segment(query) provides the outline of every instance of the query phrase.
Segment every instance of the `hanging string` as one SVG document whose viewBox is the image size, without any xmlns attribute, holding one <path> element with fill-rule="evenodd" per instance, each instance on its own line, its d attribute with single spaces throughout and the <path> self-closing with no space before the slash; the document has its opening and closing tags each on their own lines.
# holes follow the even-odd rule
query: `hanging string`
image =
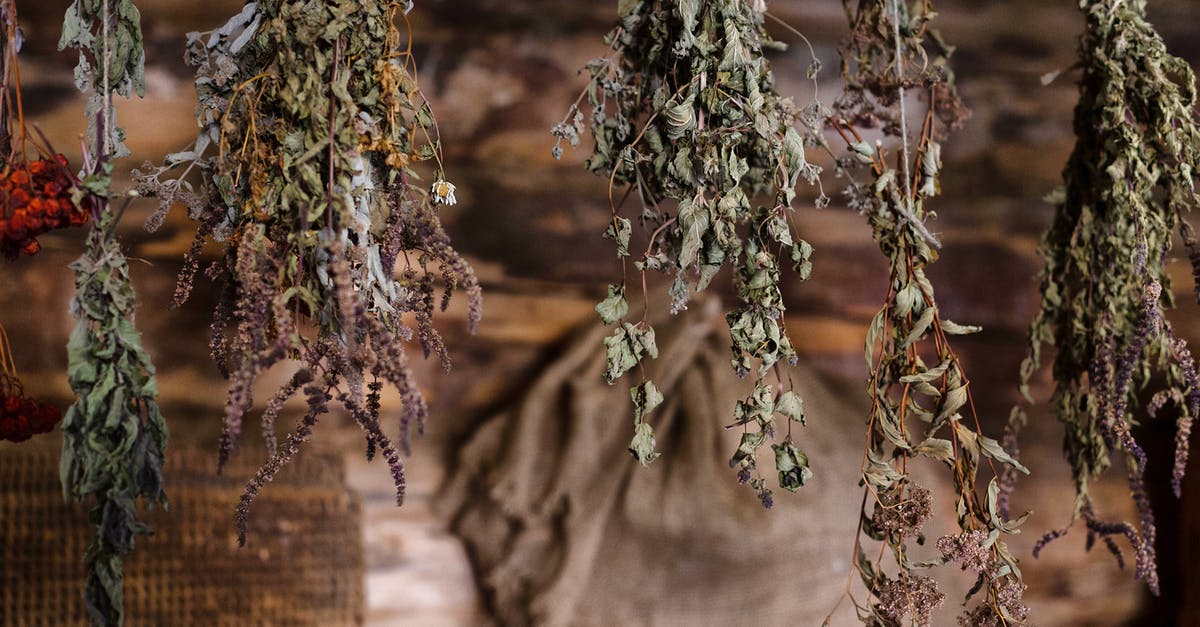
<svg viewBox="0 0 1200 627">
<path fill-rule="evenodd" d="M 103 138 L 100 143 L 102 152 L 97 154 L 97 161 L 101 162 L 112 154 L 111 135 L 113 131 L 113 116 L 114 108 L 109 73 L 110 61 L 111 63 L 109 24 L 110 19 L 109 0 L 102 0 L 102 77 L 103 117 L 104 123 L 102 129 L 98 129 Z"/>
<path fill-rule="evenodd" d="M 895 54 L 896 77 L 898 92 L 900 119 L 900 130 L 903 160 L 902 164 L 904 200 L 910 213 L 912 212 L 912 200 L 910 184 L 910 164 L 909 139 L 907 125 L 906 97 L 903 76 L 904 72 L 903 63 L 904 46 L 900 30 L 900 21 L 899 0 L 891 0 L 894 44 L 896 49 Z"/>
</svg>

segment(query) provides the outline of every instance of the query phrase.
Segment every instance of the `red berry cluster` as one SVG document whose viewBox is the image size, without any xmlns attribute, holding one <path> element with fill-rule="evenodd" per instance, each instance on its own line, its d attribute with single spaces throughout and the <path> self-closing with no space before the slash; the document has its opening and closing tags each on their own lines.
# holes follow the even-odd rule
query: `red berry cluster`
<svg viewBox="0 0 1200 627">
<path fill-rule="evenodd" d="M 40 159 L 26 164 L 14 160 L 0 175 L 0 253 L 11 259 L 22 253 L 32 255 L 41 249 L 36 237 L 54 229 L 80 225 L 87 221 L 89 213 L 72 203 L 72 192 L 76 185 L 76 179 L 67 168 L 68 163 L 64 155 L 58 154 L 52 157 Z"/>
<path fill-rule="evenodd" d="M 61 412 L 56 406 L 40 402 L 25 395 L 20 386 L 6 374 L 0 373 L 0 390 L 9 390 L 0 397 L 0 441 L 6 440 L 14 442 L 20 442 L 30 439 L 33 435 L 50 432 L 62 418 Z"/>
</svg>

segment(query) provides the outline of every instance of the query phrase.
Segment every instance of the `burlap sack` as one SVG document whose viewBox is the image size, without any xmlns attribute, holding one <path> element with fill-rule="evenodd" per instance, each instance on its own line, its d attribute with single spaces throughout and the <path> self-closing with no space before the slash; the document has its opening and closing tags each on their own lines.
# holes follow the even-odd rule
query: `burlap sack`
<svg viewBox="0 0 1200 627">
<path fill-rule="evenodd" d="M 794 439 L 810 456 L 815 478 L 795 496 L 776 488 L 775 509 L 766 512 L 750 490 L 737 484 L 728 462 L 741 430 L 726 431 L 735 402 L 746 394 L 750 382 L 739 382 L 731 374 L 727 333 L 714 307 L 696 307 L 657 329 L 661 358 L 647 362 L 648 373 L 668 399 L 651 417 L 662 456 L 648 470 L 639 467 L 626 450 L 633 430 L 628 380 L 611 387 L 602 382 L 604 330 L 590 324 L 537 379 L 514 406 L 486 420 L 459 452 L 441 501 L 469 550 L 484 597 L 497 622 L 504 625 L 817 625 L 833 607 L 845 584 L 861 492 L 856 485 L 862 442 L 839 434 L 860 432 L 864 412 L 838 396 L 859 400 L 858 392 L 835 392 L 807 367 L 788 369 L 813 418 L 807 428 L 793 427 Z M 768 447 L 760 459 L 773 485 L 773 455 Z"/>
</svg>

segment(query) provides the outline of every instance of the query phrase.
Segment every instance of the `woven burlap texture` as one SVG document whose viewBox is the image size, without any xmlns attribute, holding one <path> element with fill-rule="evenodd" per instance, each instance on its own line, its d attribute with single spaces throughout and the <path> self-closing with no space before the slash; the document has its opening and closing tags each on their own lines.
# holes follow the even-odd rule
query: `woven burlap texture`
<svg viewBox="0 0 1200 627">
<path fill-rule="evenodd" d="M 742 429 L 726 430 L 736 401 L 748 393 L 750 381 L 737 381 L 730 369 L 727 329 L 711 302 L 657 326 L 661 357 L 646 362 L 647 372 L 668 398 L 651 416 L 662 457 L 644 470 L 626 452 L 633 428 L 628 378 L 611 387 L 603 382 L 605 330 L 589 324 L 542 373 L 515 404 L 485 421 L 458 454 L 441 501 L 468 548 L 483 596 L 497 623 L 504 625 L 588 626 L 617 625 L 818 625 L 834 605 L 845 584 L 861 490 L 857 486 L 862 438 L 843 435 L 860 431 L 865 409 L 860 391 L 835 391 L 808 367 L 786 368 L 814 420 L 791 429 L 796 443 L 809 453 L 816 478 L 795 496 L 777 489 L 774 509 L 766 512 L 748 487 L 738 485 L 728 462 Z M 773 452 L 765 447 L 759 459 L 771 485 L 775 483 Z"/>
<path fill-rule="evenodd" d="M 245 480 L 254 474 L 257 456 L 246 450 L 217 477 L 215 451 L 171 448 L 164 474 L 170 510 L 147 511 L 143 519 L 155 531 L 153 536 L 139 538 L 134 553 L 124 562 L 126 625 L 361 625 L 364 614 L 364 568 L 360 499 L 346 487 L 341 459 L 304 451 L 259 496 L 250 517 L 247 546 L 238 549 L 233 528 L 233 512 Z M 85 623 L 81 591 L 84 573 L 82 557 L 93 532 L 84 504 L 64 503 L 58 476 L 58 452 L 45 442 L 0 448 L 0 625 L 80 625 Z"/>
</svg>

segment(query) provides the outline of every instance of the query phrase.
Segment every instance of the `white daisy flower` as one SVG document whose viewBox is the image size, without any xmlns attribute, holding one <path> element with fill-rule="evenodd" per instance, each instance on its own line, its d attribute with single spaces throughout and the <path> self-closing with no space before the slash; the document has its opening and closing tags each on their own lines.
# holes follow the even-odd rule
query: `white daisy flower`
<svg viewBox="0 0 1200 627">
<path fill-rule="evenodd" d="M 455 195 L 456 186 L 447 181 L 439 179 L 432 184 L 431 191 L 433 198 L 435 204 L 455 205 L 457 201 Z"/>
</svg>

